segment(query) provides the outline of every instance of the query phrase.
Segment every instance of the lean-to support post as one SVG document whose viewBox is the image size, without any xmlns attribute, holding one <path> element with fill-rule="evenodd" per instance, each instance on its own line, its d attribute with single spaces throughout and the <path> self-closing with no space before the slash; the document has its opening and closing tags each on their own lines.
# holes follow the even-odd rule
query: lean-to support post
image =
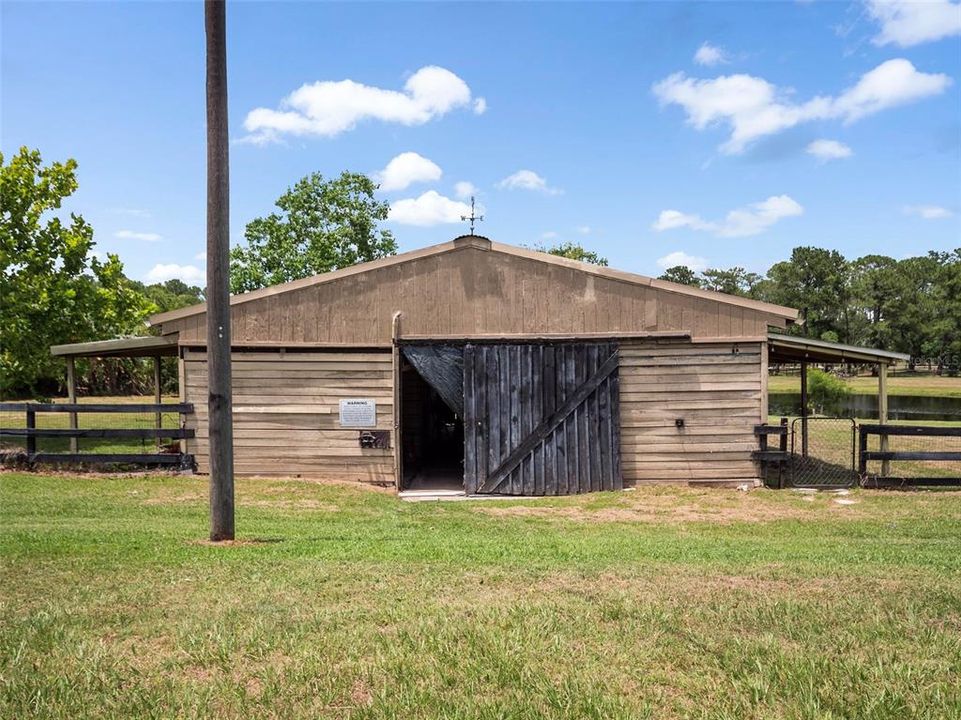
<svg viewBox="0 0 961 720">
<path fill-rule="evenodd" d="M 208 426 L 209 440 L 211 541 L 230 540 L 234 538 L 234 491 L 233 472 L 230 299 L 228 286 L 229 238 L 229 180 L 225 9 L 225 0 L 205 0 L 206 57 L 207 173 L 207 312 Z"/>
<path fill-rule="evenodd" d="M 162 402 L 161 365 L 161 358 L 156 355 L 153 360 L 154 394 L 155 402 L 158 406 Z M 158 410 L 155 414 L 155 427 L 158 431 L 162 429 L 162 413 Z M 156 439 L 156 445 L 158 450 L 162 449 L 162 439 L 159 435 Z"/>
<path fill-rule="evenodd" d="M 67 395 L 68 403 L 72 404 L 76 404 L 77 400 L 76 393 L 76 381 L 75 358 L 71 356 L 66 357 L 67 379 Z M 71 412 L 69 415 L 69 425 L 71 429 L 78 429 L 78 416 L 76 412 Z M 70 453 L 78 453 L 78 437 L 72 436 L 69 440 Z"/>
<path fill-rule="evenodd" d="M 802 446 L 802 457 L 808 457 L 808 402 L 807 373 L 808 365 L 806 361 L 801 361 L 801 373 L 800 380 L 801 388 L 800 392 L 801 406 L 801 424 Z"/>
<path fill-rule="evenodd" d="M 879 363 L 878 382 L 878 398 L 879 424 L 886 424 L 888 421 L 888 395 L 887 380 L 888 366 L 884 361 Z M 887 435 L 880 435 L 880 452 L 887 452 L 889 448 L 889 439 Z M 890 460 L 883 460 L 881 468 L 881 477 L 888 477 L 890 473 Z"/>
</svg>

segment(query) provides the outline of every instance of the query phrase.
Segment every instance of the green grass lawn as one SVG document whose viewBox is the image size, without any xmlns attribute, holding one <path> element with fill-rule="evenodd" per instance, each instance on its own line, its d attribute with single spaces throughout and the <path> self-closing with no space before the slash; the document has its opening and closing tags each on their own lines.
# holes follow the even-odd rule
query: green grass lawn
<svg viewBox="0 0 961 720">
<path fill-rule="evenodd" d="M 301 481 L 238 480 L 238 544 L 214 547 L 204 542 L 207 519 L 204 478 L 159 476 L 109 477 L 0 473 L 0 717 L 5 718 L 440 718 L 961 718 L 961 492 L 853 492 L 848 496 L 660 488 L 560 499 L 407 504 L 385 491 Z"/>
<path fill-rule="evenodd" d="M 944 397 L 961 397 L 961 377 L 940 377 L 934 375 L 901 371 L 888 375 L 888 395 L 902 395 Z M 770 375 L 768 387 L 769 392 L 800 392 L 800 375 Z M 878 393 L 878 378 L 870 376 L 859 376 L 844 379 L 851 392 L 874 394 Z"/>
</svg>

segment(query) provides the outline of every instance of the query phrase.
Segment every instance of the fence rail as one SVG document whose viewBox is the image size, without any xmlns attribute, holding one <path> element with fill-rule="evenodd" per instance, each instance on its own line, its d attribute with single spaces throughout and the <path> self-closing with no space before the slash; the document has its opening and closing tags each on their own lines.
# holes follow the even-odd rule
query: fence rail
<svg viewBox="0 0 961 720">
<path fill-rule="evenodd" d="M 859 458 L 859 473 L 863 484 L 873 486 L 952 486 L 961 485 L 961 450 L 956 451 L 940 449 L 926 450 L 890 450 L 887 446 L 888 437 L 926 438 L 930 437 L 959 438 L 959 447 L 961 447 L 961 427 L 942 427 L 913 425 L 863 424 L 859 426 L 858 454 Z M 941 462 L 959 462 L 958 472 L 953 476 L 900 476 L 891 473 L 890 466 L 891 461 Z M 868 464 L 871 460 L 883 462 L 881 474 L 876 475 L 868 475 Z M 880 436 L 882 443 L 880 450 L 869 450 L 869 438 L 872 435 Z"/>
<path fill-rule="evenodd" d="M 83 403 L 45 403 L 1 402 L 0 413 L 24 413 L 24 427 L 0 428 L 0 438 L 23 438 L 26 452 L 3 453 L 31 465 L 37 463 L 77 464 L 81 463 L 104 464 L 172 465 L 184 468 L 193 466 L 193 456 L 180 452 L 161 452 L 160 441 L 164 439 L 175 440 L 195 438 L 194 430 L 183 427 L 182 421 L 177 428 L 162 428 L 160 419 L 166 414 L 186 415 L 194 411 L 191 403 Z M 156 426 L 131 428 L 116 427 L 102 428 L 78 428 L 76 420 L 78 415 L 96 413 L 153 414 L 156 419 Z M 155 453 L 135 452 L 77 452 L 76 445 L 78 439 L 156 440 L 159 451 Z M 37 413 L 70 413 L 71 428 L 37 428 Z M 71 440 L 71 452 L 37 452 L 37 438 L 66 438 Z"/>
</svg>

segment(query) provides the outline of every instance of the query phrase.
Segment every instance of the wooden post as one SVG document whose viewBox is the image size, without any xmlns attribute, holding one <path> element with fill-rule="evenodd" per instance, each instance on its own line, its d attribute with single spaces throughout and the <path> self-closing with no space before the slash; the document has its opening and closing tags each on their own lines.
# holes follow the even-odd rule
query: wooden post
<svg viewBox="0 0 961 720">
<path fill-rule="evenodd" d="M 808 402 L 807 379 L 807 361 L 801 361 L 801 375 L 800 379 L 801 385 L 801 424 L 802 446 L 802 457 L 808 457 Z"/>
<path fill-rule="evenodd" d="M 36 429 L 36 416 L 35 411 L 31 409 L 26 409 L 25 427 L 29 430 Z M 26 451 L 28 455 L 32 457 L 36 452 L 36 436 L 31 434 L 26 437 Z"/>
<path fill-rule="evenodd" d="M 67 375 L 67 395 L 68 403 L 73 404 L 77 403 L 76 392 L 75 358 L 71 356 L 66 357 Z M 69 425 L 71 429 L 78 429 L 78 416 L 76 412 L 71 412 L 69 415 Z M 69 441 L 70 452 L 74 454 L 78 452 L 78 439 L 72 436 Z"/>
<path fill-rule="evenodd" d="M 392 353 L 393 385 L 394 435 L 393 444 L 395 480 L 395 485 L 398 491 L 403 490 L 403 466 L 401 438 L 402 386 L 401 357 L 399 344 L 401 312 L 397 310 L 392 317 Z"/>
<path fill-rule="evenodd" d="M 879 396 L 878 394 L 879 424 L 886 424 L 888 421 L 888 402 L 887 375 L 888 367 L 885 362 L 879 363 L 878 384 Z M 886 452 L 889 448 L 889 439 L 887 435 L 880 435 L 880 452 Z M 883 460 L 881 467 L 881 477 L 887 477 L 890 473 L 890 460 Z"/>
<path fill-rule="evenodd" d="M 158 355 L 153 358 L 154 390 L 155 403 L 159 405 L 162 401 L 161 370 L 161 359 Z M 162 427 L 162 412 L 157 411 L 155 415 L 155 428 L 159 431 Z M 162 439 L 158 436 L 156 439 L 156 446 L 159 452 L 162 448 Z"/>
<path fill-rule="evenodd" d="M 231 349 L 230 299 L 228 286 L 229 258 L 229 177 L 225 10 L 225 0 L 205 0 L 206 58 L 207 192 L 207 312 L 208 426 L 209 438 L 211 541 L 230 540 L 234 538 L 234 496 L 232 424 Z"/>
</svg>

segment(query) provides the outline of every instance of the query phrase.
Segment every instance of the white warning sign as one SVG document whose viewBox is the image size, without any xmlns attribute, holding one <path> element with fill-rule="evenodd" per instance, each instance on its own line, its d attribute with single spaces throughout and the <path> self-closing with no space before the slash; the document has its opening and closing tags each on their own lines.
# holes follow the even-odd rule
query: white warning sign
<svg viewBox="0 0 961 720">
<path fill-rule="evenodd" d="M 339 422 L 342 427 L 376 427 L 376 401 L 372 399 L 367 399 L 359 398 L 357 399 L 342 399 L 339 403 Z"/>
</svg>

